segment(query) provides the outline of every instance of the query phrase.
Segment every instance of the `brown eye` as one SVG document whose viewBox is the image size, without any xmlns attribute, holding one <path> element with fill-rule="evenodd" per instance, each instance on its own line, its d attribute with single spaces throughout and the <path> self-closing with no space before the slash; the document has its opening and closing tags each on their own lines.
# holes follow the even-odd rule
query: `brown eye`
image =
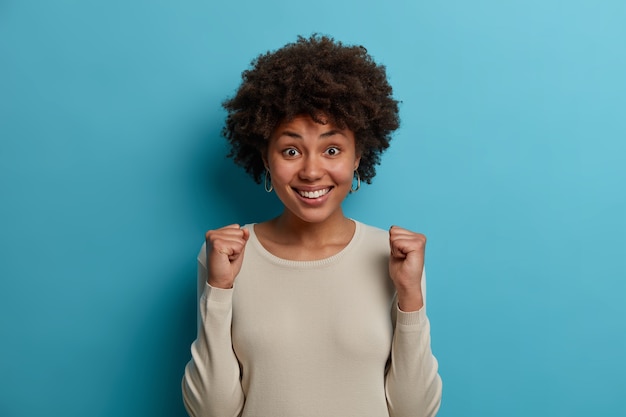
<svg viewBox="0 0 626 417">
<path fill-rule="evenodd" d="M 295 157 L 299 155 L 299 151 L 297 149 L 293 148 L 290 148 L 286 149 L 282 152 L 284 156 L 289 157 Z"/>
<path fill-rule="evenodd" d="M 326 150 L 326 154 L 330 156 L 335 156 L 339 154 L 340 152 L 339 148 L 335 147 L 331 147 Z"/>
</svg>

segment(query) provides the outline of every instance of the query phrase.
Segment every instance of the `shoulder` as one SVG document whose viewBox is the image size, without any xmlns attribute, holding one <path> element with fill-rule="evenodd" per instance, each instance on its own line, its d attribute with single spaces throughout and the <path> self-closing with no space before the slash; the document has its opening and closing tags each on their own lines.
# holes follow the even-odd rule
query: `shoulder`
<svg viewBox="0 0 626 417">
<path fill-rule="evenodd" d="M 378 228 L 378 227 L 359 222 L 355 220 L 356 223 L 361 230 L 361 232 L 366 239 L 379 240 L 384 240 L 388 241 L 389 237 L 389 231 L 384 229 Z"/>
<path fill-rule="evenodd" d="M 361 245 L 371 248 L 373 250 L 382 250 L 387 252 L 389 249 L 389 231 L 380 228 L 355 221 L 359 230 L 360 238 Z"/>
</svg>

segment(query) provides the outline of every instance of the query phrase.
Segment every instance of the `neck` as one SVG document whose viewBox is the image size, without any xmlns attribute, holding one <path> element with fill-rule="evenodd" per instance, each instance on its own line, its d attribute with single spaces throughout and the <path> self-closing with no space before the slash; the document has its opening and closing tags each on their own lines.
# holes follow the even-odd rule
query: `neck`
<svg viewBox="0 0 626 417">
<path fill-rule="evenodd" d="M 322 246 L 339 240 L 344 241 L 346 236 L 351 237 L 354 231 L 354 222 L 346 217 L 340 209 L 335 215 L 321 223 L 312 223 L 306 222 L 286 211 L 273 220 L 275 230 L 289 242 L 292 244 L 296 244 L 316 246 Z"/>
</svg>

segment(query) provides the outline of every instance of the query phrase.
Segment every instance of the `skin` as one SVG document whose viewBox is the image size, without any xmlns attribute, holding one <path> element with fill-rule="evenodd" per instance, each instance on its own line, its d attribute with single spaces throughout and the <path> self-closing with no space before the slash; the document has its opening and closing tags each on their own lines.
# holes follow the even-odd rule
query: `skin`
<svg viewBox="0 0 626 417">
<path fill-rule="evenodd" d="M 342 203 L 350 190 L 354 172 L 358 167 L 360 161 L 353 132 L 348 129 L 340 129 L 330 122 L 323 124 L 317 123 L 308 116 L 299 116 L 278 125 L 269 141 L 267 151 L 263 158 L 271 177 L 274 190 L 284 206 L 284 212 L 277 218 L 255 225 L 255 232 L 261 243 L 268 251 L 281 258 L 295 260 L 307 260 L 322 259 L 336 254 L 348 244 L 354 234 L 355 224 L 343 214 Z M 397 291 L 399 307 L 404 311 L 416 311 L 423 307 L 421 284 L 426 240 L 425 236 L 393 225 L 389 231 L 390 252 L 389 273 Z M 232 288 L 235 279 L 240 270 L 250 232 L 234 224 L 206 232 L 209 286 L 220 288 Z"/>
</svg>

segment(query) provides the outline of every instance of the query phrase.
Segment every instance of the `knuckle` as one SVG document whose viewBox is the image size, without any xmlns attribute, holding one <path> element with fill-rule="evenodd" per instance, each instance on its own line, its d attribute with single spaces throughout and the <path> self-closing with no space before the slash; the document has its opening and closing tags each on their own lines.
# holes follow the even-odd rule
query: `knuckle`
<svg viewBox="0 0 626 417">
<path fill-rule="evenodd" d="M 212 245 L 219 241 L 220 239 L 220 235 L 218 232 L 214 231 L 208 231 L 206 234 L 206 241 L 212 244 Z"/>
</svg>

